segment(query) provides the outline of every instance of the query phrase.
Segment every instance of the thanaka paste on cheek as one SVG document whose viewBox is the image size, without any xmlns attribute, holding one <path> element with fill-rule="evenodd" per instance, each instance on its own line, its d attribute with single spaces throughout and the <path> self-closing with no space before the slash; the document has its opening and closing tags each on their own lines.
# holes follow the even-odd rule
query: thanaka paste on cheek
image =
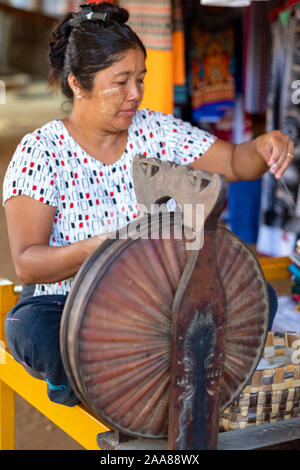
<svg viewBox="0 0 300 470">
<path fill-rule="evenodd" d="M 99 111 L 102 113 L 111 115 L 115 113 L 119 108 L 122 102 L 122 94 L 119 88 L 109 88 L 98 93 L 99 101 Z"/>
</svg>

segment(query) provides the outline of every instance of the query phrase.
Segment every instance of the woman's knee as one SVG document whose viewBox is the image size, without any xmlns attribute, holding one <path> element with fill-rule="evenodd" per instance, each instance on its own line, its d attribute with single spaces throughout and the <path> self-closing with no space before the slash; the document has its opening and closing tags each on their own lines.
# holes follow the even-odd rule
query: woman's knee
<svg viewBox="0 0 300 470">
<path fill-rule="evenodd" d="M 40 361 L 44 356 L 51 355 L 51 350 L 59 348 L 59 333 L 61 313 L 56 306 L 54 311 L 50 303 L 50 308 L 47 308 L 47 299 L 42 299 L 32 298 L 20 302 L 12 309 L 8 313 L 5 320 L 5 333 L 8 345 L 14 357 L 21 362 L 26 362 L 30 363 Z"/>
<path fill-rule="evenodd" d="M 24 326 L 20 327 L 20 317 L 16 312 L 17 306 L 16 306 L 10 310 L 7 314 L 5 320 L 5 336 L 9 347 L 12 353 L 14 353 L 15 347 L 19 339 L 19 337 L 23 335 L 23 333 L 27 334 L 24 330 Z"/>
</svg>

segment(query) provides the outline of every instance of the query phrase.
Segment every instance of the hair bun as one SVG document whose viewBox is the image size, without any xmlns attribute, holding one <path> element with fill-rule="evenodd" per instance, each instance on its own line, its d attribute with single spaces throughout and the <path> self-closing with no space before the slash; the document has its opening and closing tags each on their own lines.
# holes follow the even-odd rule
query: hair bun
<svg viewBox="0 0 300 470">
<path fill-rule="evenodd" d="M 107 13 L 106 23 L 108 24 L 112 22 L 116 22 L 120 24 L 124 24 L 128 21 L 129 17 L 129 14 L 127 10 L 117 5 L 106 2 L 102 2 L 95 5 L 94 10 L 96 12 L 100 12 Z"/>
</svg>

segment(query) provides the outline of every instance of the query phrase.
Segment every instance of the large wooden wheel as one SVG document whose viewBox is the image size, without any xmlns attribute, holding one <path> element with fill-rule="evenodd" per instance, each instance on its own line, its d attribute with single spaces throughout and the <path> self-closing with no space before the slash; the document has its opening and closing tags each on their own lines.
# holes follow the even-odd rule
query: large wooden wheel
<svg viewBox="0 0 300 470">
<path fill-rule="evenodd" d="M 208 229 L 204 231 L 204 247 L 196 253 L 187 250 L 181 213 L 175 212 L 171 217 L 170 237 L 164 238 L 161 228 L 171 215 L 166 213 L 150 216 L 146 214 L 130 225 L 133 234 L 139 233 L 139 237 L 108 240 L 99 247 L 84 264 L 75 280 L 64 309 L 61 326 L 61 348 L 64 366 L 72 387 L 79 398 L 100 417 L 115 428 L 131 436 L 158 438 L 166 438 L 168 433 L 170 395 L 175 382 L 171 378 L 175 352 L 172 340 L 181 305 L 195 302 L 191 289 L 196 292 L 196 308 L 192 321 L 186 321 L 184 350 L 189 352 L 189 344 L 195 340 L 199 343 L 209 341 L 203 361 L 206 377 L 206 391 L 196 392 L 186 376 L 193 375 L 188 353 L 177 363 L 183 363 L 185 387 L 183 402 L 193 395 L 193 415 L 203 408 L 205 393 L 214 395 L 214 387 L 219 388 L 218 410 L 225 409 L 240 392 L 253 373 L 261 355 L 267 330 L 268 314 L 268 300 L 265 280 L 257 259 L 241 240 L 218 223 L 213 229 L 208 215 L 206 222 Z M 195 258 L 202 253 L 205 264 L 197 276 L 191 276 L 196 269 Z M 215 354 L 211 346 L 217 344 L 219 332 L 223 339 L 214 362 L 209 358 Z M 216 280 L 206 280 L 206 269 L 208 265 L 213 266 Z M 213 320 L 213 313 L 221 304 L 225 306 L 223 315 Z M 203 308 L 203 299 L 214 297 L 216 292 L 218 304 L 206 303 Z M 182 331 L 178 329 L 176 343 L 180 342 L 183 337 Z M 206 245 L 212 246 L 210 252 L 205 256 Z M 218 282 L 221 290 L 213 291 Z M 173 236 L 181 232 L 181 239 Z"/>
</svg>

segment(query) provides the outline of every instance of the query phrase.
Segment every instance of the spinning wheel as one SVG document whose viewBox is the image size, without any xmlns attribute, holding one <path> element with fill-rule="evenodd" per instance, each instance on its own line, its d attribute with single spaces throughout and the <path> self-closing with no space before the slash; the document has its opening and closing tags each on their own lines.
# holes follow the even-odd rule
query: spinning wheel
<svg viewBox="0 0 300 470">
<path fill-rule="evenodd" d="M 262 352 L 268 323 L 268 299 L 264 276 L 254 255 L 238 238 L 217 222 L 224 203 L 225 187 L 223 177 L 160 161 L 136 156 L 133 164 L 134 184 L 138 202 L 144 205 L 139 218 L 117 234 L 119 238 L 107 240 L 90 256 L 77 275 L 65 306 L 61 326 L 61 348 L 64 365 L 72 387 L 80 399 L 99 416 L 118 430 L 130 436 L 157 438 L 168 438 L 170 449 L 192 449 L 215 448 L 218 431 L 218 416 L 221 409 L 225 409 L 240 392 L 254 371 Z M 191 234 L 197 237 L 199 230 L 195 223 L 195 205 L 204 203 L 204 226 L 203 247 L 187 250 Z M 150 205 L 154 202 L 163 202 L 172 197 L 184 210 L 151 214 Z M 182 214 L 189 209 L 191 217 L 183 219 Z"/>
</svg>

